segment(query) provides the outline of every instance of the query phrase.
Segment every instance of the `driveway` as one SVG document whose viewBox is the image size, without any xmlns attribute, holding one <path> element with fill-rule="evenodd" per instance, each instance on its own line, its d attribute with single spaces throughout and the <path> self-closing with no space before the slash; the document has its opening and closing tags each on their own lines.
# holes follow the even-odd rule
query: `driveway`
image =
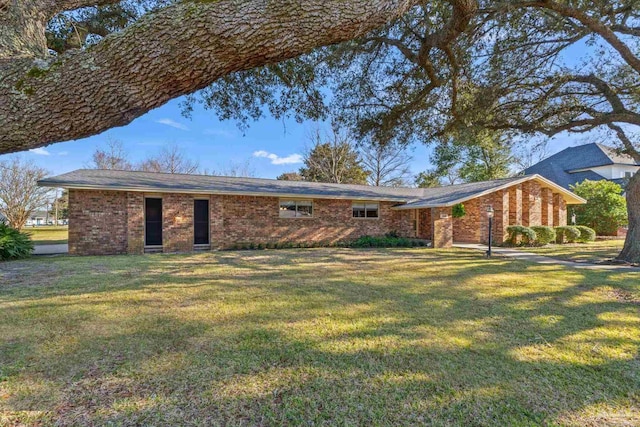
<svg viewBox="0 0 640 427">
<path fill-rule="evenodd" d="M 33 253 L 35 255 L 45 255 L 64 254 L 68 254 L 68 244 L 54 244 L 50 245 L 35 245 Z"/>
</svg>

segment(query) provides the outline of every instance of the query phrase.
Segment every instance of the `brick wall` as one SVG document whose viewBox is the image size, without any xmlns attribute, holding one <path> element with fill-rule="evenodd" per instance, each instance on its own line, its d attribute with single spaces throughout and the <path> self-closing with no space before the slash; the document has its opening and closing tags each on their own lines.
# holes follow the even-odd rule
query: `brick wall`
<svg viewBox="0 0 640 427">
<path fill-rule="evenodd" d="M 453 234 L 455 242 L 466 242 L 475 243 L 480 242 L 482 232 L 480 219 L 482 215 L 481 208 L 481 200 L 478 198 L 467 201 L 464 204 L 466 214 L 462 218 L 453 218 Z"/>
<path fill-rule="evenodd" d="M 554 226 L 553 213 L 553 191 L 548 188 L 543 188 L 541 191 L 541 201 L 542 205 L 541 212 L 541 225 L 548 226 Z"/>
<path fill-rule="evenodd" d="M 509 188 L 509 225 L 522 225 L 522 185 L 518 184 Z"/>
<path fill-rule="evenodd" d="M 446 208 L 432 208 L 431 211 L 433 238 L 432 242 L 434 248 L 447 248 L 452 246 L 454 241 L 454 230 L 452 214 L 452 207 Z"/>
<path fill-rule="evenodd" d="M 127 193 L 114 191 L 92 191 L 69 189 L 69 253 L 81 255 L 122 254 L 127 252 Z"/>
<path fill-rule="evenodd" d="M 566 203 L 562 195 L 558 193 L 553 193 L 553 221 L 555 226 L 567 226 L 567 214 Z"/>
<path fill-rule="evenodd" d="M 352 218 L 352 200 L 333 200 L 317 199 L 313 200 L 313 216 L 309 218 L 279 218 L 279 198 L 273 197 L 239 196 L 211 196 L 211 225 L 212 247 L 225 248 L 239 243 L 316 242 L 334 243 L 341 240 L 354 239 L 364 235 L 383 235 L 392 231 L 406 237 L 415 237 L 410 210 L 396 211 L 390 209 L 395 203 L 379 202 L 379 219 Z"/>
<path fill-rule="evenodd" d="M 541 187 L 538 182 L 531 180 L 522 184 L 522 225 L 527 226 L 537 226 L 541 225 L 542 216 L 541 191 Z"/>
<path fill-rule="evenodd" d="M 144 252 L 144 197 L 143 193 L 133 192 L 126 193 L 127 197 L 127 253 L 132 254 L 140 254 Z"/>
<path fill-rule="evenodd" d="M 71 254 L 140 254 L 144 252 L 144 197 L 157 197 L 163 199 L 163 252 L 185 252 L 193 250 L 193 201 L 197 198 L 210 198 L 211 248 L 228 248 L 240 243 L 313 242 L 334 243 L 341 240 L 354 239 L 364 235 L 383 235 L 393 230 L 403 237 L 416 237 L 410 210 L 399 211 L 391 210 L 394 202 L 379 202 L 379 219 L 352 218 L 352 200 L 313 200 L 313 218 L 279 218 L 279 198 L 246 196 L 199 196 L 189 194 L 70 190 L 69 246 Z"/>
</svg>

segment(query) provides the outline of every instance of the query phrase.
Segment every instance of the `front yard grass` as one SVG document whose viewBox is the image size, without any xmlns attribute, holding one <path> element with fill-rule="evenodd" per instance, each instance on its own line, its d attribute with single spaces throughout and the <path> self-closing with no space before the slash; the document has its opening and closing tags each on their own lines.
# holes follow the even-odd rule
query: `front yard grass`
<svg viewBox="0 0 640 427">
<path fill-rule="evenodd" d="M 613 259 L 618 256 L 622 249 L 625 241 L 617 238 L 612 240 L 607 240 L 584 243 L 566 244 L 559 245 L 553 244 L 541 247 L 529 247 L 522 249 L 527 252 L 531 252 L 558 259 L 577 262 L 597 263 Z"/>
<path fill-rule="evenodd" d="M 31 236 L 32 241 L 36 245 L 66 244 L 68 241 L 68 226 L 40 226 L 38 227 L 26 227 L 21 230 L 27 233 Z"/>
<path fill-rule="evenodd" d="M 181 255 L 40 258 L 0 264 L 0 424 L 63 425 L 524 425 L 640 425 L 640 277 L 639 273 L 574 269 L 499 258 L 486 260 L 479 251 L 419 249 L 322 249 L 228 252 Z"/>
</svg>

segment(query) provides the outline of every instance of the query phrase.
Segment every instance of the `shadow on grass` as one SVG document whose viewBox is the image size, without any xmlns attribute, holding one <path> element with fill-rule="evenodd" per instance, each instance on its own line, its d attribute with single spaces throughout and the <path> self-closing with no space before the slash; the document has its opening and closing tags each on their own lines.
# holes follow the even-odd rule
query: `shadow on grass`
<svg viewBox="0 0 640 427">
<path fill-rule="evenodd" d="M 416 250 L 299 250 L 195 255 L 58 259 L 49 264 L 49 272 L 24 273 L 19 282 L 0 287 L 1 329 L 7 333 L 0 343 L 0 388 L 10 395 L 0 403 L 4 411 L 41 410 L 44 417 L 62 424 L 104 423 L 127 424 L 179 423 L 298 424 L 307 421 L 335 424 L 546 424 L 600 416 L 582 412 L 586 411 L 638 408 L 639 373 L 638 275 L 601 271 L 580 271 L 558 266 L 542 266 L 509 260 L 484 260 L 477 252 Z"/>
</svg>

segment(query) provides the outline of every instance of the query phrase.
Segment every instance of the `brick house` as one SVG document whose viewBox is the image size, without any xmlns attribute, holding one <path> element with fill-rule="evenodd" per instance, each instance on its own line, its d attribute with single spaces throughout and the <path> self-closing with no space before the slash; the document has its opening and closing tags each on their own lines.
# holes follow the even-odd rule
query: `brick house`
<svg viewBox="0 0 640 427">
<path fill-rule="evenodd" d="M 566 225 L 566 204 L 581 204 L 584 200 L 558 185 L 538 175 L 525 176 L 436 188 L 397 188 L 271 180 L 263 179 L 100 170 L 78 170 L 39 181 L 42 186 L 65 188 L 69 190 L 69 253 L 80 255 L 92 255 L 155 252 L 176 252 L 228 248 L 240 244 L 262 244 L 287 242 L 306 243 L 315 242 L 330 243 L 357 238 L 364 235 L 382 235 L 391 232 L 407 237 L 432 240 L 434 247 L 449 247 L 455 242 L 486 242 L 488 238 L 487 208 L 491 206 L 495 211 L 493 238 L 495 242 L 504 242 L 508 225 Z M 463 203 L 467 214 L 461 218 L 452 218 L 452 206 Z"/>
</svg>

